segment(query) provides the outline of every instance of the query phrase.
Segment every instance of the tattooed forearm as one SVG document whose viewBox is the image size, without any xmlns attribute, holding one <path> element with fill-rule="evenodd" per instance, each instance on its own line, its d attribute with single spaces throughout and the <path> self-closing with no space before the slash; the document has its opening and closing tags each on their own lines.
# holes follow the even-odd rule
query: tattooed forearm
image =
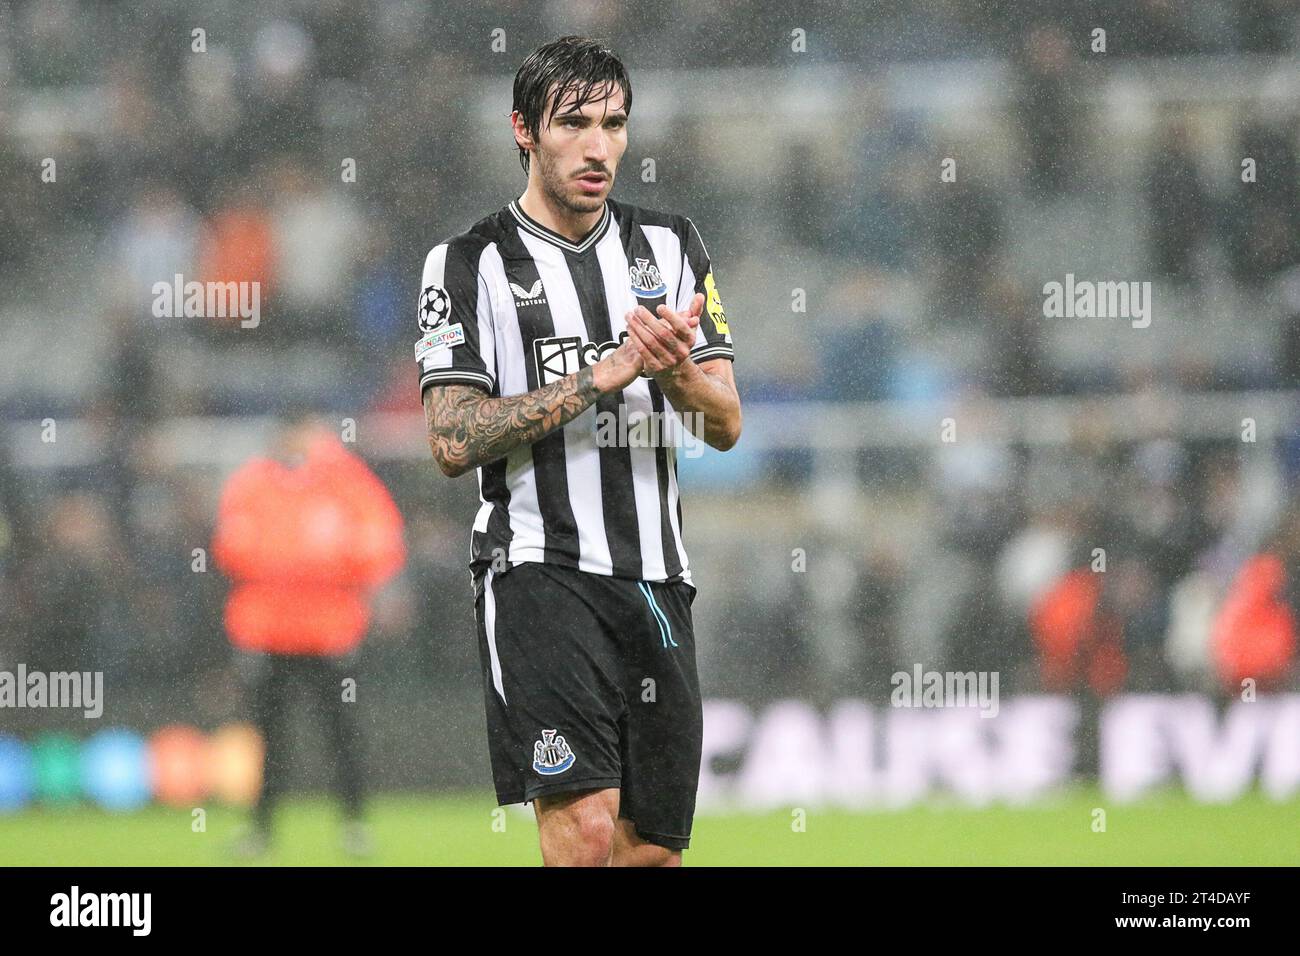
<svg viewBox="0 0 1300 956">
<path fill-rule="evenodd" d="M 502 457 L 518 447 L 532 443 L 569 422 L 595 402 L 599 396 L 591 366 L 558 381 L 524 394 L 498 398 L 489 397 L 482 390 L 466 385 L 435 386 L 426 389 L 423 396 L 428 440 L 434 457 L 444 474 L 453 477 Z"/>
</svg>

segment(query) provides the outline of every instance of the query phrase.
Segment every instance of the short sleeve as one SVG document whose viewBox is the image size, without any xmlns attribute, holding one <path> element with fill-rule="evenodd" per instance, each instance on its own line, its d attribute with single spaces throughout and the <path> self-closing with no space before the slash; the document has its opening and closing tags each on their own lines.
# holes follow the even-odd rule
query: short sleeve
<svg viewBox="0 0 1300 956">
<path fill-rule="evenodd" d="M 473 250 L 462 247 L 458 239 L 435 247 L 425 260 L 417 309 L 418 338 L 414 348 L 421 393 L 430 385 L 465 384 L 477 386 L 491 393 L 495 388 L 493 324 L 490 295 L 479 272 L 478 257 Z"/>
<path fill-rule="evenodd" d="M 705 295 L 705 304 L 690 357 L 696 362 L 719 358 L 734 360 L 734 348 L 725 312 L 707 251 L 698 230 L 690 219 L 686 219 L 686 234 L 682 278 L 679 286 L 676 307 L 678 311 L 686 309 L 697 292 Z"/>
</svg>

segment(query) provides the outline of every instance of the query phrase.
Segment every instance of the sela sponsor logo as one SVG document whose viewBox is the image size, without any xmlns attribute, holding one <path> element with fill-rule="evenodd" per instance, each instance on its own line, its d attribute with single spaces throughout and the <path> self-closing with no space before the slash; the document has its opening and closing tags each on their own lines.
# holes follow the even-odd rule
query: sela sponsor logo
<svg viewBox="0 0 1300 956">
<path fill-rule="evenodd" d="M 599 344 L 585 341 L 576 336 L 547 338 L 534 340 L 533 351 L 539 385 L 549 384 L 597 362 L 616 349 L 627 339 L 629 333 L 625 331 L 620 334 L 618 340 Z"/>
<path fill-rule="evenodd" d="M 539 278 L 527 289 L 514 282 L 508 282 L 509 286 L 515 299 L 516 308 L 527 306 L 546 304 L 547 300 L 544 295 L 543 281 Z"/>
<path fill-rule="evenodd" d="M 451 303 L 449 294 L 445 288 L 436 284 L 425 287 L 421 294 L 417 316 L 418 325 L 421 332 L 426 334 L 448 323 L 451 313 Z"/>
<path fill-rule="evenodd" d="M 414 351 L 416 360 L 421 360 L 431 353 L 439 352 L 451 347 L 463 344 L 465 340 L 465 336 L 462 324 L 457 323 L 433 331 L 423 337 L 415 343 Z"/>
<path fill-rule="evenodd" d="M 996 717 L 999 709 L 999 672 L 951 672 L 923 671 L 921 664 L 916 664 L 912 673 L 897 671 L 891 677 L 892 690 L 890 700 L 891 706 L 899 708 L 951 708 L 978 707 L 980 716 L 984 718 Z"/>
<path fill-rule="evenodd" d="M 704 454 L 704 414 L 697 412 L 678 413 L 671 411 L 630 412 L 625 404 L 620 404 L 617 411 L 599 411 L 595 417 L 596 443 L 598 447 L 625 447 L 629 448 L 682 447 L 687 458 L 698 458 Z"/>
<path fill-rule="evenodd" d="M 256 328 L 260 323 L 260 283 L 255 281 L 204 282 L 192 281 L 186 282 L 182 274 L 176 274 L 172 283 L 160 281 L 151 286 L 153 294 L 152 315 L 158 318 L 218 318 L 239 317 L 241 328 Z"/>
<path fill-rule="evenodd" d="M 98 719 L 103 713 L 103 672 L 54 672 L 28 671 L 24 664 L 19 664 L 16 672 L 0 671 L 0 708 L 60 708 L 83 709 L 85 718 Z"/>
<path fill-rule="evenodd" d="M 542 737 L 534 745 L 534 756 L 532 766 L 537 773 L 545 775 L 555 775 L 565 772 L 575 764 L 576 757 L 563 736 L 558 736 L 555 729 L 541 730 Z"/>
<path fill-rule="evenodd" d="M 629 277 L 632 289 L 635 295 L 642 298 L 656 298 L 665 294 L 667 289 L 660 272 L 655 264 L 651 263 L 648 259 L 636 258 L 635 264 L 629 267 Z"/>
<path fill-rule="evenodd" d="M 1147 328 L 1152 322 L 1152 283 L 1148 281 L 1105 281 L 1075 280 L 1073 273 L 1067 273 L 1064 283 L 1053 281 L 1043 285 L 1043 315 L 1049 318 L 1129 318 L 1133 328 Z"/>
<path fill-rule="evenodd" d="M 56 927 L 131 927 L 134 936 L 148 936 L 151 931 L 151 893 L 82 893 L 77 885 L 73 885 L 69 893 L 56 893 L 51 898 L 50 925 Z"/>
</svg>

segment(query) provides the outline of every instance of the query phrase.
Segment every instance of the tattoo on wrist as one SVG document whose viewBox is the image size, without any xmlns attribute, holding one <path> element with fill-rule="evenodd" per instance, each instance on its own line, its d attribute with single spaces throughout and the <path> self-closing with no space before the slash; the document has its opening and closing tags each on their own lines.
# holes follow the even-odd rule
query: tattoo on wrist
<svg viewBox="0 0 1300 956">
<path fill-rule="evenodd" d="M 600 392 L 595 383 L 594 366 L 588 365 L 580 369 L 577 373 L 577 394 L 587 399 L 589 403 L 594 403 L 600 396 Z"/>
</svg>

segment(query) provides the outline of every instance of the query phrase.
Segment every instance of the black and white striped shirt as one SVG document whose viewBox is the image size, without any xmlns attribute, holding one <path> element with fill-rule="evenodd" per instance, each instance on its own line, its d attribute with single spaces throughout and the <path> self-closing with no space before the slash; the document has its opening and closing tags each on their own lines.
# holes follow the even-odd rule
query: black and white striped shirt
<svg viewBox="0 0 1300 956">
<path fill-rule="evenodd" d="M 707 297 L 691 356 L 696 361 L 734 357 L 731 336 L 703 242 L 691 220 L 608 200 L 600 221 L 584 239 L 573 243 L 532 219 L 515 202 L 431 250 L 424 266 L 418 315 L 422 336 L 415 346 L 421 393 L 429 386 L 456 383 L 478 386 L 494 396 L 523 394 L 595 362 L 627 335 L 624 315 L 639 303 L 652 312 L 662 303 L 683 311 L 698 291 Z M 478 470 L 481 504 L 471 535 L 471 567 L 503 557 L 508 563 L 547 562 L 600 574 L 652 581 L 691 580 L 683 539 L 675 449 L 670 439 L 659 443 L 598 441 L 598 417 L 655 412 L 660 421 L 673 410 L 656 383 L 643 375 L 618 393 L 606 395 L 561 429 Z"/>
</svg>

